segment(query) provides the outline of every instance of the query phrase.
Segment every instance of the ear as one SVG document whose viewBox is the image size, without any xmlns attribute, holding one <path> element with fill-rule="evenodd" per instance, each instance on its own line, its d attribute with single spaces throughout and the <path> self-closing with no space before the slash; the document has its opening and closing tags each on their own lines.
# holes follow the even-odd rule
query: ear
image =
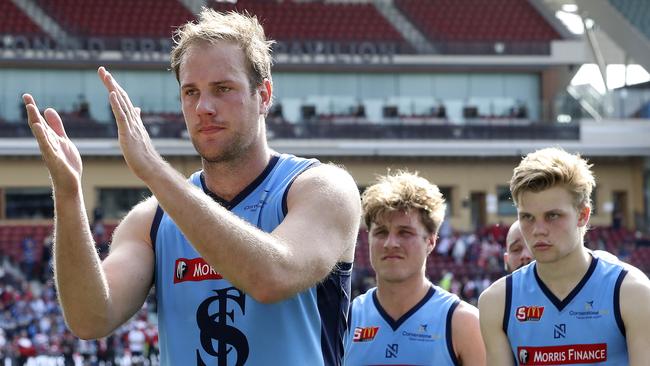
<svg viewBox="0 0 650 366">
<path fill-rule="evenodd" d="M 437 235 L 432 233 L 433 234 L 428 235 L 426 239 L 427 245 L 427 254 L 431 254 L 431 253 L 435 247 L 437 238 Z"/>
<path fill-rule="evenodd" d="M 586 226 L 588 222 L 590 217 L 591 209 L 587 206 L 581 206 L 583 207 L 579 208 L 578 215 L 578 227 L 582 227 Z"/>
<path fill-rule="evenodd" d="M 264 79 L 263 83 L 258 86 L 258 92 L 260 96 L 260 103 L 259 107 L 260 109 L 260 113 L 266 116 L 270 108 L 272 100 L 272 84 L 270 80 Z"/>
</svg>

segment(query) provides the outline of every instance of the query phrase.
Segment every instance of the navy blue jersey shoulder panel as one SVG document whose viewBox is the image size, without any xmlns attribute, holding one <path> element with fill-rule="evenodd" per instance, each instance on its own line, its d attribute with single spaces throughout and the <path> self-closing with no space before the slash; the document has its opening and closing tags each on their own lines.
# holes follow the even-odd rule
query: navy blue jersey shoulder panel
<svg viewBox="0 0 650 366">
<path fill-rule="evenodd" d="M 397 320 L 393 320 L 383 308 L 380 303 L 377 296 L 377 291 L 375 290 L 372 295 L 373 302 L 377 310 L 384 320 L 389 324 L 394 331 L 398 329 L 401 324 L 405 321 L 425 304 L 435 293 L 435 289 L 432 285 L 423 298 L 412 308 Z"/>
<path fill-rule="evenodd" d="M 512 283 L 513 279 L 510 273 L 506 278 L 505 306 L 504 310 L 503 321 L 503 325 L 502 325 L 504 333 L 507 335 L 508 333 L 509 318 L 511 310 L 512 304 L 512 288 L 513 284 Z"/>
<path fill-rule="evenodd" d="M 156 246 L 156 243 L 158 231 L 159 226 L 163 216 L 164 212 L 160 205 L 157 205 L 156 212 L 154 216 L 152 224 L 150 230 L 150 236 L 152 247 L 155 255 Z"/>
<path fill-rule="evenodd" d="M 318 162 L 314 162 L 308 166 L 299 174 L 293 177 L 292 179 L 287 186 L 282 198 L 282 210 L 284 215 L 286 216 L 288 212 L 287 201 L 288 193 L 293 183 L 298 176 L 306 171 L 311 168 L 319 166 L 322 163 Z"/>
<path fill-rule="evenodd" d="M 619 274 L 615 283 L 613 302 L 614 300 L 614 313 L 616 322 L 621 333 L 626 338 L 626 331 L 624 323 L 622 318 L 620 306 L 620 293 L 621 285 L 624 279 L 628 272 L 627 270 L 623 269 Z"/>
<path fill-rule="evenodd" d="M 450 357 L 454 365 L 461 365 L 456 355 L 455 351 L 453 347 L 452 330 L 452 322 L 453 314 L 457 307 L 460 303 L 460 300 L 456 300 L 451 306 L 448 311 L 446 318 L 446 337 L 447 348 L 449 352 Z"/>
<path fill-rule="evenodd" d="M 595 270 L 599 259 L 593 256 L 590 265 L 587 271 L 581 280 L 565 299 L 562 300 L 558 299 L 544 283 L 539 276 L 537 271 L 536 262 L 535 265 L 534 272 L 535 278 L 539 286 L 542 291 L 546 296 L 555 306 L 561 312 L 573 299 L 580 291 L 585 285 Z"/>
<path fill-rule="evenodd" d="M 154 272 L 152 280 L 152 285 L 156 284 L 155 283 L 156 275 L 156 267 L 155 263 L 156 259 L 156 243 L 158 231 L 164 212 L 160 205 L 157 205 L 156 212 L 153 219 L 150 230 L 150 237 L 151 241 L 152 249 L 154 253 Z"/>
<path fill-rule="evenodd" d="M 238 194 L 230 201 L 227 201 L 208 189 L 205 183 L 204 173 L 202 172 L 200 176 L 201 185 L 204 192 L 213 199 L 227 209 L 230 210 L 243 200 L 255 189 L 262 183 L 271 172 L 279 160 L 280 155 L 272 154 L 269 162 L 265 168 L 259 176 Z"/>
<path fill-rule="evenodd" d="M 327 278 L 317 285 L 317 301 L 319 313 L 321 317 L 321 347 L 325 366 L 337 366 L 342 364 L 344 349 L 344 345 L 343 340 L 348 327 L 346 319 L 350 310 L 351 276 L 352 263 L 339 262 L 333 271 L 329 274 Z"/>
</svg>

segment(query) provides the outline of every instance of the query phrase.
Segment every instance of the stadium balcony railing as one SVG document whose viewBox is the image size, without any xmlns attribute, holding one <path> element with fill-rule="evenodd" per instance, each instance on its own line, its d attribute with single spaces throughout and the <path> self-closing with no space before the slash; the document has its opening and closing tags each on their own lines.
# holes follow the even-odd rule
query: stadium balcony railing
<svg viewBox="0 0 650 366">
<path fill-rule="evenodd" d="M 497 139 L 514 140 L 518 139 L 535 140 L 578 140 L 580 135 L 580 124 L 522 123 L 518 121 L 509 121 L 499 120 L 497 124 L 482 120 L 480 124 L 462 124 L 406 123 L 396 120 L 385 123 L 375 123 L 351 120 L 347 123 L 329 123 L 317 120 L 306 121 L 295 124 L 280 120 L 268 122 L 269 138 L 275 139 L 420 139 L 481 140 Z M 90 121 L 70 121 L 65 119 L 66 133 L 73 138 L 117 138 L 117 130 L 115 124 Z M 146 129 L 153 138 L 186 138 L 185 124 L 181 122 L 159 122 L 145 124 Z M 0 123 L 0 138 L 22 138 L 32 136 L 27 123 Z"/>
</svg>

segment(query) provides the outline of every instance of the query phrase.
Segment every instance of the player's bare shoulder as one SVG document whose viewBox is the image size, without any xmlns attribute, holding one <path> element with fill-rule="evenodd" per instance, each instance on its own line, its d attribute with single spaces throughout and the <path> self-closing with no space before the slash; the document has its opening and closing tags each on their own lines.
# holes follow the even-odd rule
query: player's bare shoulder
<svg viewBox="0 0 650 366">
<path fill-rule="evenodd" d="M 638 296 L 641 296 L 645 299 L 650 299 L 650 279 L 639 269 L 630 265 L 625 265 L 624 268 L 628 271 L 621 285 L 621 301 L 628 300 L 627 297 L 634 299 Z"/>
<path fill-rule="evenodd" d="M 117 227 L 114 234 L 113 245 L 119 245 L 123 240 L 120 239 L 137 239 L 152 245 L 150 238 L 151 227 L 158 207 L 158 200 L 153 196 L 145 199 L 133 207 L 130 212 L 126 215 Z"/>
<path fill-rule="evenodd" d="M 298 176 L 292 187 L 292 191 L 299 191 L 304 189 L 311 190 L 316 190 L 327 197 L 334 198 L 341 195 L 346 198 L 356 198 L 357 202 L 359 199 L 359 193 L 355 182 L 349 173 L 341 167 L 331 164 L 321 164 L 307 170 Z"/>
<path fill-rule="evenodd" d="M 504 276 L 493 283 L 479 296 L 478 307 L 479 309 L 483 310 L 484 307 L 497 305 L 505 303 L 505 297 L 507 276 Z"/>
<path fill-rule="evenodd" d="M 289 192 L 287 203 L 290 211 L 294 203 L 299 202 L 311 202 L 315 209 L 322 213 L 325 208 L 333 210 L 343 218 L 354 221 L 360 218 L 361 208 L 359 191 L 355 182 L 349 173 L 342 168 L 331 164 L 321 164 L 307 170 L 297 177 Z"/>
</svg>

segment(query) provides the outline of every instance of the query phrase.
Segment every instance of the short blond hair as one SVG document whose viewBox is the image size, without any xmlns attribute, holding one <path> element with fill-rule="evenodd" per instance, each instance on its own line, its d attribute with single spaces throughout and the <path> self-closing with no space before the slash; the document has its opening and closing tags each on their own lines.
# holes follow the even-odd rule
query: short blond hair
<svg viewBox="0 0 650 366">
<path fill-rule="evenodd" d="M 557 186 L 563 186 L 569 191 L 573 198 L 573 203 L 576 208 L 585 207 L 591 208 L 591 194 L 595 184 L 595 179 L 589 163 L 578 154 L 571 154 L 560 148 L 545 148 L 528 154 L 514 170 L 510 185 L 513 201 L 517 207 L 522 194 L 527 191 L 538 192 Z"/>
<path fill-rule="evenodd" d="M 170 53 L 171 67 L 178 81 L 180 68 L 184 56 L 190 48 L 202 42 L 215 43 L 221 41 L 226 41 L 235 43 L 242 49 L 249 67 L 248 76 L 252 91 L 266 79 L 271 80 L 271 67 L 272 61 L 271 48 L 275 41 L 266 39 L 263 28 L 255 16 L 234 12 L 222 13 L 204 7 L 200 13 L 198 22 L 189 22 L 177 29 L 173 35 L 174 46 Z"/>
<path fill-rule="evenodd" d="M 430 233 L 436 235 L 444 218 L 446 207 L 445 200 L 438 187 L 416 173 L 412 173 L 404 171 L 399 171 L 395 174 L 388 174 L 379 178 L 377 183 L 367 188 L 362 196 L 363 218 L 368 228 L 381 217 L 389 212 L 415 210 L 419 212 L 421 221 Z"/>
</svg>

